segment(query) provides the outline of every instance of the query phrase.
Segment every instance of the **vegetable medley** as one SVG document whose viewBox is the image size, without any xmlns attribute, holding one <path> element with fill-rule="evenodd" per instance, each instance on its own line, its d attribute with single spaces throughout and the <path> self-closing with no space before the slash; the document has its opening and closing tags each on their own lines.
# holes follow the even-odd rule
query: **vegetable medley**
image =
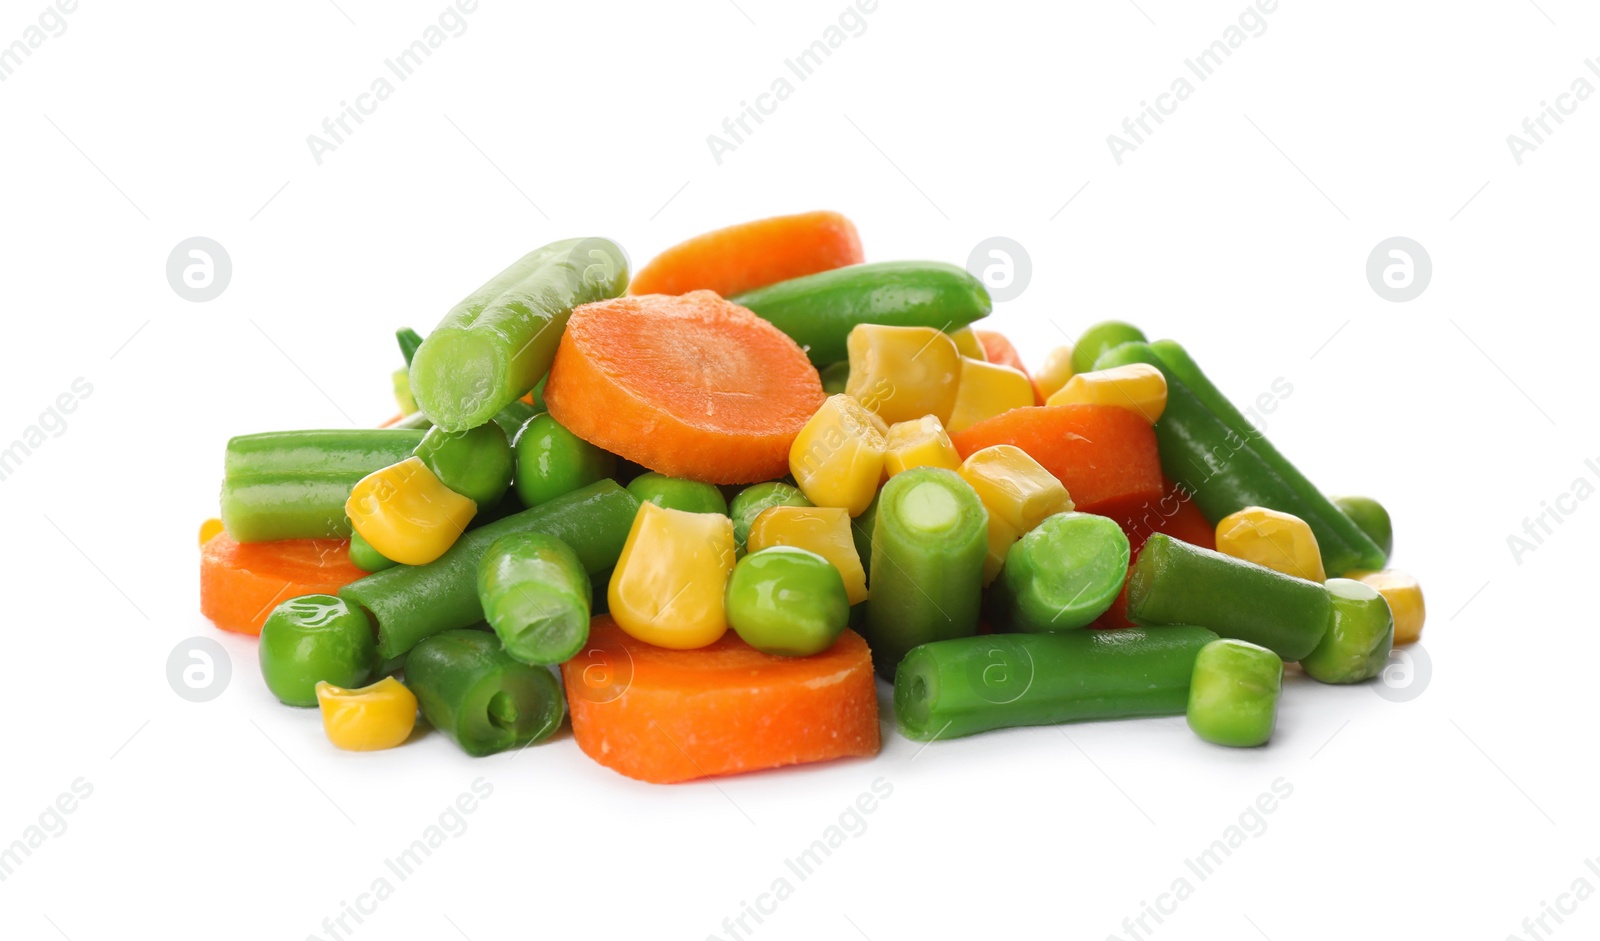
<svg viewBox="0 0 1600 941">
<path fill-rule="evenodd" d="M 1182 713 L 1202 740 L 1226 746 L 1261 746 L 1272 736 L 1287 662 L 1321 683 L 1352 684 L 1376 677 L 1394 645 L 1418 640 L 1425 612 L 1418 582 L 1386 565 L 1392 546 L 1390 516 L 1372 498 L 1326 498 L 1221 394 L 1183 347 L 1119 322 L 1097 323 L 1029 371 L 1004 335 L 971 327 L 992 308 L 981 281 L 941 262 L 865 262 L 855 227 L 839 213 L 818 212 L 735 225 L 673 246 L 631 277 L 623 249 L 601 237 L 558 241 L 526 254 L 464 298 L 426 338 L 407 328 L 397 334 L 406 365 L 393 380 L 403 413 L 379 429 L 270 432 L 233 438 L 226 447 L 220 518 L 201 526 L 201 610 L 222 629 L 257 635 L 265 685 L 288 706 L 318 706 L 331 744 L 351 751 L 398 747 L 412 736 L 418 713 L 475 757 L 542 742 L 569 718 L 578 747 L 597 762 L 640 781 L 665 782 L 875 753 L 880 747 L 876 677 L 892 682 L 896 728 L 908 738 L 932 741 L 1006 727 Z"/>
</svg>

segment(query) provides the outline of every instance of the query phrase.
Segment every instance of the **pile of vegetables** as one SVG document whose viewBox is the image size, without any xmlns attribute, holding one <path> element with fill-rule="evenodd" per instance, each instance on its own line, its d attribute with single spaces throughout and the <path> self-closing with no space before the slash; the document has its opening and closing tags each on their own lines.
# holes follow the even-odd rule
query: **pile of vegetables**
<svg viewBox="0 0 1600 941">
<path fill-rule="evenodd" d="M 265 685 L 286 705 L 319 707 L 331 743 L 353 751 L 396 747 L 412 736 L 418 713 L 475 757 L 542 742 L 569 718 L 578 747 L 599 763 L 641 781 L 668 782 L 878 752 L 877 677 L 892 682 L 896 727 L 910 739 L 950 738 L 1005 727 L 1181 713 L 1205 741 L 1255 747 L 1272 737 L 1287 662 L 1322 683 L 1352 684 L 1376 677 L 1394 645 L 1417 640 L 1425 612 L 1416 580 L 1385 566 L 1393 544 L 1387 511 L 1370 498 L 1327 499 L 1229 403 L 1182 347 L 1119 322 L 1097 323 L 1030 372 L 1004 335 L 971 328 L 992 306 L 982 283 L 960 268 L 936 262 L 865 262 L 855 227 L 838 213 L 819 212 L 736 225 L 671 247 L 631 278 L 622 248 L 601 237 L 554 242 L 522 257 L 458 303 L 426 338 L 402 328 L 395 388 L 404 413 L 378 429 L 274 432 L 233 438 L 226 447 L 220 518 L 201 527 L 201 610 L 223 629 L 258 635 Z"/>
</svg>

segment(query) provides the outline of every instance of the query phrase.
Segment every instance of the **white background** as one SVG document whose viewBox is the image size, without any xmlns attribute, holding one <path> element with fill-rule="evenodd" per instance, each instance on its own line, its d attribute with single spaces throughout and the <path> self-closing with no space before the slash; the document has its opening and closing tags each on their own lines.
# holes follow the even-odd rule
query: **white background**
<svg viewBox="0 0 1600 941">
<path fill-rule="evenodd" d="M 439 16 L 444 2 L 85 3 L 0 86 L 4 356 L 0 444 L 20 435 L 79 376 L 94 391 L 0 488 L 5 520 L 0 844 L 16 839 L 79 777 L 94 791 L 0 887 L 0 933 L 9 938 L 330 938 L 324 927 L 479 776 L 494 794 L 352 934 L 355 938 L 730 938 L 723 922 L 787 875 L 795 891 L 744 938 L 1131 937 L 1123 923 L 1185 875 L 1194 887 L 1154 938 L 1529 937 L 1521 923 L 1595 871 L 1591 693 L 1597 649 L 1592 547 L 1600 511 L 1582 500 L 1543 546 L 1514 558 L 1506 538 L 1572 488 L 1600 452 L 1593 419 L 1595 164 L 1600 104 L 1588 100 L 1518 166 L 1504 140 L 1600 57 L 1600 16 L 1577 0 L 1313 4 L 1290 0 L 1119 167 L 1105 141 L 1238 17 L 1244 0 L 948 4 L 888 0 L 737 149 L 715 162 L 705 140 L 838 18 L 845 0 L 561 4 L 488 1 L 319 166 L 305 140 Z M 429 328 L 450 304 L 519 254 L 558 237 L 609 235 L 641 262 L 681 238 L 744 219 L 815 208 L 843 210 L 858 223 L 869 257 L 963 260 L 980 239 L 1003 234 L 1031 253 L 1032 283 L 992 317 L 1036 366 L 1050 346 L 1107 316 L 1182 340 L 1224 389 L 1244 401 L 1283 376 L 1294 387 L 1267 430 L 1326 489 L 1381 497 L 1397 522 L 1397 562 L 1425 583 L 1432 679 L 1413 702 L 1294 681 L 1269 748 L 1235 752 L 1201 744 L 1178 718 L 1002 732 L 920 748 L 890 732 L 879 758 L 669 787 L 638 785 L 588 761 L 568 735 L 518 755 L 469 760 L 437 733 L 385 754 L 340 754 L 326 743 L 315 713 L 280 707 L 259 681 L 253 640 L 217 633 L 197 612 L 195 527 L 215 511 L 224 440 L 237 432 L 374 424 L 392 414 L 393 328 Z M 1368 251 L 1393 234 L 1418 239 L 1433 257 L 1433 283 L 1409 304 L 1380 300 L 1363 275 Z M 212 703 L 183 702 L 166 683 L 167 653 L 194 635 L 217 637 L 232 655 L 232 685 Z M 183 301 L 165 280 L 167 253 L 195 234 L 219 240 L 233 258 L 232 284 L 210 303 Z M 894 791 L 808 881 L 783 867 L 880 776 Z M 1280 777 L 1294 790 L 1209 880 L 1184 867 Z M 0 3 L 0 44 L 21 37 L 45 0 Z M 1600 932 L 1600 902 L 1585 901 L 1553 931 L 1565 938 Z"/>
</svg>

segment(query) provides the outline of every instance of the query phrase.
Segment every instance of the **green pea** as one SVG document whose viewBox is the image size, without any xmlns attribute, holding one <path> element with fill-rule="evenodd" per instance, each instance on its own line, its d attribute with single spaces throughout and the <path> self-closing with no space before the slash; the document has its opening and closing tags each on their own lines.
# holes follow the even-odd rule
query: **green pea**
<svg viewBox="0 0 1600 941">
<path fill-rule="evenodd" d="M 1196 657 L 1189 692 L 1187 720 L 1192 730 L 1206 742 L 1235 747 L 1254 747 L 1268 742 L 1274 729 L 1282 684 L 1283 661 L 1269 649 L 1237 639 L 1218 639 L 1203 646 Z"/>
<path fill-rule="evenodd" d="M 725 602 L 729 626 L 749 645 L 765 653 L 782 656 L 809 656 L 829 649 L 843 631 L 850 617 L 848 596 L 838 569 L 820 555 L 796 547 L 776 546 L 746 556 L 737 563 L 726 587 Z"/>
<path fill-rule="evenodd" d="M 1093 325 L 1086 329 L 1074 346 L 1071 359 L 1074 374 L 1093 371 L 1097 360 L 1106 351 L 1124 343 L 1145 341 L 1146 337 L 1137 327 L 1121 321 L 1105 321 Z"/>
<path fill-rule="evenodd" d="M 1393 645 L 1394 621 L 1387 601 L 1373 588 L 1361 582 L 1335 577 L 1324 584 L 1332 603 L 1328 628 L 1315 649 L 1299 661 L 1307 674 L 1324 683 L 1345 684 L 1359 682 L 1377 676 L 1384 666 Z"/>
<path fill-rule="evenodd" d="M 733 519 L 737 551 L 740 555 L 744 554 L 749 532 L 755 519 L 767 509 L 777 506 L 793 506 L 808 507 L 813 505 L 796 486 L 782 481 L 773 481 L 751 485 L 743 489 L 734 497 L 730 506 L 730 514 Z"/>
<path fill-rule="evenodd" d="M 357 532 L 352 531 L 348 553 L 350 562 L 358 568 L 370 573 L 380 571 L 398 564 L 384 556 L 373 547 Z"/>
<path fill-rule="evenodd" d="M 321 680 L 345 688 L 359 687 L 369 679 L 377 662 L 373 629 L 365 613 L 333 595 L 308 595 L 290 599 L 278 605 L 265 621 L 259 639 L 259 660 L 266 686 L 284 703 L 297 706 L 316 706 L 315 684 Z"/>
<path fill-rule="evenodd" d="M 642 503 L 649 502 L 665 508 L 689 512 L 728 515 L 728 505 L 719 488 L 714 485 L 686 479 L 669 477 L 655 472 L 647 472 L 629 482 L 626 489 Z"/>
<path fill-rule="evenodd" d="M 1393 552 L 1393 535 L 1391 519 L 1386 509 L 1377 501 L 1369 497 L 1357 496 L 1336 497 L 1332 502 L 1364 532 L 1382 551 L 1386 557 Z"/>
<path fill-rule="evenodd" d="M 516 458 L 515 489 L 523 504 L 530 508 L 614 475 L 616 471 L 616 456 L 576 436 L 546 413 L 540 413 L 529 419 L 518 432 L 513 443 Z"/>
</svg>

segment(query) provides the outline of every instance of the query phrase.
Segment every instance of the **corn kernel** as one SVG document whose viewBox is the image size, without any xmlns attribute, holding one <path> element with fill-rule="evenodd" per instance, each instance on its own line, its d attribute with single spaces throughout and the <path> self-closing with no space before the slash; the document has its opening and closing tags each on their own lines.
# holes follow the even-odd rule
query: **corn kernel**
<svg viewBox="0 0 1600 941">
<path fill-rule="evenodd" d="M 368 474 L 354 486 L 345 508 L 354 529 L 384 557 L 406 565 L 421 565 L 435 560 L 454 544 L 475 514 L 478 507 L 474 501 L 451 490 L 416 456 Z"/>
<path fill-rule="evenodd" d="M 972 425 L 1016 408 L 1034 406 L 1034 388 L 1026 375 L 1012 367 L 970 359 L 963 359 L 956 401 L 946 427 L 951 432 L 959 432 Z"/>
<path fill-rule="evenodd" d="M 1135 363 L 1073 376 L 1058 390 L 1046 399 L 1049 406 L 1084 404 L 1114 406 L 1131 410 L 1153 423 L 1160 417 L 1165 408 L 1167 397 L 1167 384 L 1161 371 L 1148 363 Z"/>
<path fill-rule="evenodd" d="M 1065 385 L 1074 375 L 1072 364 L 1073 348 L 1070 344 L 1056 347 L 1047 355 L 1041 368 L 1034 373 L 1034 382 L 1039 392 L 1046 400 Z"/>
<path fill-rule="evenodd" d="M 727 630 L 723 593 L 737 557 L 732 519 L 722 514 L 679 511 L 647 502 L 641 504 L 608 585 L 609 612 L 619 627 L 638 640 L 670 649 L 696 649 L 716 642 Z"/>
<path fill-rule="evenodd" d="M 972 328 L 964 327 L 948 333 L 955 343 L 959 354 L 964 357 L 980 360 L 987 361 L 987 354 L 980 339 Z"/>
<path fill-rule="evenodd" d="M 1326 579 L 1317 541 L 1308 524 L 1293 515 L 1261 507 L 1247 507 L 1225 517 L 1217 523 L 1215 536 L 1217 552 L 1238 558 L 1293 576 L 1323 583 Z"/>
<path fill-rule="evenodd" d="M 847 338 L 849 370 L 846 392 L 885 422 L 894 423 L 933 414 L 943 422 L 948 420 L 955 405 L 963 361 L 955 342 L 949 335 L 931 328 L 861 324 L 852 329 Z"/>
<path fill-rule="evenodd" d="M 998 516 L 1023 536 L 1049 516 L 1073 510 L 1074 504 L 1065 488 L 1056 477 L 1019 447 L 1001 444 L 982 449 L 973 453 L 961 464 L 958 473 L 976 492 L 992 516 Z"/>
<path fill-rule="evenodd" d="M 1400 570 L 1386 569 L 1379 571 L 1355 571 L 1347 573 L 1344 577 L 1360 581 L 1378 591 L 1389 603 L 1395 624 L 1393 644 L 1397 645 L 1413 643 L 1420 638 L 1425 619 L 1425 605 L 1420 585 L 1414 577 Z"/>
<path fill-rule="evenodd" d="M 217 518 L 210 518 L 203 521 L 199 529 L 199 542 L 202 546 L 215 536 L 224 530 L 224 526 L 221 520 Z"/>
<path fill-rule="evenodd" d="M 842 508 L 775 506 L 760 513 L 752 524 L 747 542 L 747 552 L 752 553 L 774 546 L 792 546 L 810 551 L 825 558 L 837 568 L 842 576 L 850 604 L 854 605 L 868 599 L 866 575 L 852 536 L 851 517 Z"/>
<path fill-rule="evenodd" d="M 957 451 L 939 419 L 931 414 L 918 419 L 897 423 L 891 426 L 886 437 L 885 471 L 888 477 L 919 466 L 932 466 L 952 470 L 957 469 L 961 462 Z"/>
<path fill-rule="evenodd" d="M 361 689 L 345 689 L 321 680 L 315 684 L 315 691 L 327 738 L 338 748 L 355 751 L 379 750 L 395 747 L 405 742 L 414 728 L 418 706 L 415 694 L 393 677 L 386 678 Z"/>
<path fill-rule="evenodd" d="M 800 489 L 814 505 L 846 508 L 853 518 L 866 510 L 876 492 L 884 467 L 886 428 L 881 420 L 850 395 L 840 394 L 829 397 L 801 430 L 791 447 L 789 459 L 791 473 Z"/>
</svg>

